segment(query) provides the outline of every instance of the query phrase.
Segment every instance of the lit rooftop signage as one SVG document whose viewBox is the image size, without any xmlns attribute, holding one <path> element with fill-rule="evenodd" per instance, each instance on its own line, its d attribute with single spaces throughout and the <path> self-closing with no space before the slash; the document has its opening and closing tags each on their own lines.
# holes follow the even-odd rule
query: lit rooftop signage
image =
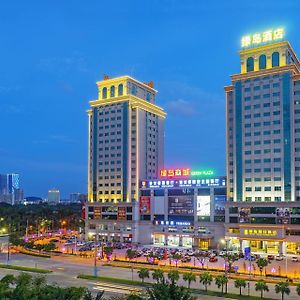
<svg viewBox="0 0 300 300">
<path fill-rule="evenodd" d="M 243 36 L 241 40 L 241 48 L 245 48 L 271 42 L 281 40 L 284 38 L 284 29 L 282 28 L 278 28 L 274 30 L 269 30 L 261 33 L 257 33 L 250 35 Z"/>
<path fill-rule="evenodd" d="M 160 170 L 160 177 L 163 178 L 178 178 L 189 177 L 190 175 L 190 169 L 188 168 L 183 168 L 185 169 L 179 168 L 175 168 L 177 169 L 164 169 Z"/>
<path fill-rule="evenodd" d="M 160 170 L 160 178 L 163 179 L 176 179 L 192 177 L 208 177 L 213 176 L 215 175 L 214 171 L 210 169 L 202 170 L 192 170 L 189 168 L 175 168 L 173 169 L 164 169 Z"/>
<path fill-rule="evenodd" d="M 192 170 L 191 172 L 191 176 L 194 177 L 203 177 L 212 176 L 214 175 L 214 171 L 212 170 Z"/>
</svg>

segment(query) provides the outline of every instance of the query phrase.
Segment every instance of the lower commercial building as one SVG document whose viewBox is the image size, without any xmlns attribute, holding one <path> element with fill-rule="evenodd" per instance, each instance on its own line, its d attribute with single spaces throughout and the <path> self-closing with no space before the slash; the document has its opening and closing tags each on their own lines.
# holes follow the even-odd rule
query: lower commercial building
<svg viewBox="0 0 300 300">
<path fill-rule="evenodd" d="M 179 247 L 186 247 L 203 249 L 218 248 L 225 234 L 225 229 L 224 225 L 225 219 L 226 193 L 226 178 L 209 176 L 199 177 L 188 174 L 180 178 L 161 178 L 157 180 L 147 180 L 141 181 L 139 190 L 140 198 L 138 202 L 128 203 L 119 203 L 115 206 L 108 203 L 89 203 L 85 211 L 87 237 L 92 238 L 96 235 L 103 241 L 128 242 L 144 245 Z"/>
<path fill-rule="evenodd" d="M 297 202 L 275 202 L 267 203 L 263 202 L 257 203 L 252 203 L 243 202 L 239 203 L 230 203 L 226 217 L 226 230 L 225 237 L 228 247 L 232 249 L 244 251 L 245 247 L 251 247 L 251 252 L 274 254 L 300 254 L 300 208 Z"/>
</svg>

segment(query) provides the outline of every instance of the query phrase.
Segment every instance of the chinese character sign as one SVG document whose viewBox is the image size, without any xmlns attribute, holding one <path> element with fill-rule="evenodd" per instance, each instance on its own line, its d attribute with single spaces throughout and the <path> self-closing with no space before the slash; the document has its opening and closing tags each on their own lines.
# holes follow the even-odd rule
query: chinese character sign
<svg viewBox="0 0 300 300">
<path fill-rule="evenodd" d="M 160 177 L 163 178 L 176 178 L 189 177 L 190 175 L 190 169 L 188 168 L 181 169 L 177 168 L 175 169 L 166 169 L 160 170 Z"/>
<path fill-rule="evenodd" d="M 278 28 L 274 30 L 270 30 L 260 33 L 256 33 L 242 37 L 241 41 L 241 45 L 243 49 L 244 48 L 257 45 L 259 44 L 266 43 L 274 41 L 281 40 L 284 38 L 284 29 L 282 28 Z"/>
</svg>

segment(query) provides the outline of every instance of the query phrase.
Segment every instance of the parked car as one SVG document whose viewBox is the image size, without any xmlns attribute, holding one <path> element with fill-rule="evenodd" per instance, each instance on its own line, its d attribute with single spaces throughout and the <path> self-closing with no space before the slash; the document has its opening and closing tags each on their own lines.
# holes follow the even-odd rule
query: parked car
<svg viewBox="0 0 300 300">
<path fill-rule="evenodd" d="M 291 260 L 293 262 L 298 262 L 299 260 L 297 256 L 293 256 Z"/>
<path fill-rule="evenodd" d="M 278 261 L 282 261 L 284 258 L 284 256 L 280 255 L 276 255 L 275 260 Z"/>
<path fill-rule="evenodd" d="M 267 258 L 269 261 L 272 260 L 276 259 L 275 258 L 275 256 L 273 255 L 268 255 Z"/>
<path fill-rule="evenodd" d="M 218 260 L 217 256 L 212 256 L 209 258 L 209 262 L 217 262 Z"/>
</svg>

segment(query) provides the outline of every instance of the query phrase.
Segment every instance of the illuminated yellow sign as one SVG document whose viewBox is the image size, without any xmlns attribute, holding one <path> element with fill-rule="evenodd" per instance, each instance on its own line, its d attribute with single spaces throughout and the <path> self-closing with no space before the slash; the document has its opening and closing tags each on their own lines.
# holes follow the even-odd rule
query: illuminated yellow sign
<svg viewBox="0 0 300 300">
<path fill-rule="evenodd" d="M 249 35 L 242 37 L 241 41 L 241 45 L 243 48 L 253 46 L 264 43 L 266 43 L 283 39 L 284 37 L 284 29 L 282 28 L 278 28 L 274 30 L 269 30 L 261 33 L 257 33 L 250 35 Z"/>
<path fill-rule="evenodd" d="M 273 236 L 277 236 L 277 231 L 275 230 L 265 230 L 257 229 L 259 230 L 253 229 L 254 230 L 250 229 L 245 229 L 244 231 L 244 235 L 259 236 L 269 236 L 269 237 Z"/>
</svg>

